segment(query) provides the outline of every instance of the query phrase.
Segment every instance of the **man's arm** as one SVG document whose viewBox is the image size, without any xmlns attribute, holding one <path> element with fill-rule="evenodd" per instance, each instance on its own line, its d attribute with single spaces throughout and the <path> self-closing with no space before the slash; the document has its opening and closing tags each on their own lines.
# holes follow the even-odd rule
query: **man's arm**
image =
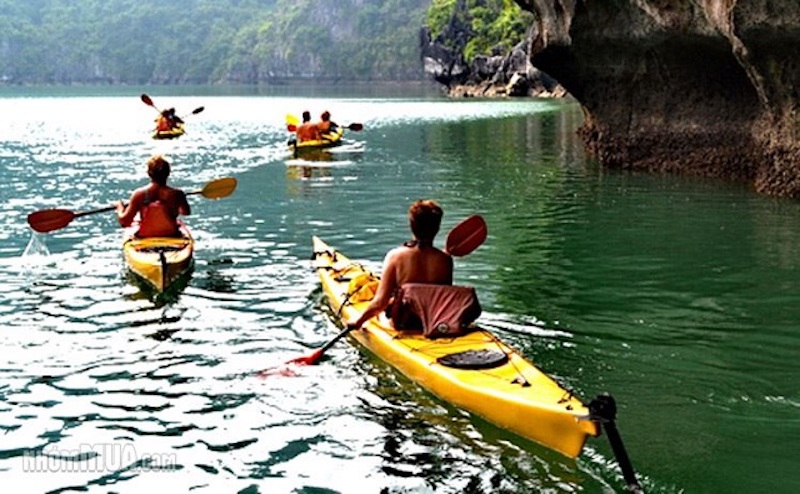
<svg viewBox="0 0 800 494">
<path fill-rule="evenodd" d="M 130 200 L 126 207 L 122 201 L 118 201 L 116 209 L 119 222 L 122 227 L 126 227 L 130 226 L 135 216 L 140 211 L 142 200 L 142 193 L 137 190 L 132 193 Z"/>
</svg>

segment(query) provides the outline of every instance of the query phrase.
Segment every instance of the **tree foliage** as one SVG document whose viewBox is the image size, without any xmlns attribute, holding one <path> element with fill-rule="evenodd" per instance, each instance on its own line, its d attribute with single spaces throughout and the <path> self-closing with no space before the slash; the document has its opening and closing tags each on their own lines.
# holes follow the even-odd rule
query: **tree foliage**
<svg viewBox="0 0 800 494">
<path fill-rule="evenodd" d="M 419 31 L 423 23 L 428 0 L 184 0 L 177 2 L 146 0 L 0 0 L 0 83 L 120 83 L 135 84 L 158 83 L 259 83 L 298 78 L 342 80 L 403 80 L 424 78 L 419 58 Z"/>
<path fill-rule="evenodd" d="M 446 46 L 463 50 L 464 59 L 470 63 L 477 55 L 491 55 L 499 53 L 507 53 L 511 48 L 524 39 L 527 30 L 534 20 L 532 14 L 523 10 L 512 0 L 434 0 L 427 12 L 425 24 L 434 39 L 440 36 Z M 469 31 L 464 38 L 465 42 L 462 46 L 454 46 L 462 37 L 453 35 L 449 30 L 452 26 L 467 26 Z"/>
</svg>

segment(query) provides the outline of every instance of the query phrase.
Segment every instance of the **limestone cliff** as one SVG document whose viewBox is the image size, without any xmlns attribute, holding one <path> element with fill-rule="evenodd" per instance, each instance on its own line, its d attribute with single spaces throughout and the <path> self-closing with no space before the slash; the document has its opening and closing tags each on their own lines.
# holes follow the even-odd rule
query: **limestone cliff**
<svg viewBox="0 0 800 494">
<path fill-rule="evenodd" d="M 533 37 L 531 25 L 525 38 L 509 49 L 499 46 L 493 46 L 490 53 L 476 56 L 469 63 L 465 59 L 464 53 L 471 39 L 477 36 L 471 25 L 472 19 L 469 12 L 469 6 L 475 7 L 475 2 L 464 0 L 458 0 L 454 3 L 452 15 L 441 33 L 433 37 L 427 28 L 421 29 L 420 52 L 425 73 L 443 86 L 448 94 L 455 97 L 523 97 L 527 96 L 548 97 L 562 97 L 567 92 L 553 79 L 530 64 L 530 47 Z M 520 23 L 524 24 L 531 15 L 526 15 Z"/>
<path fill-rule="evenodd" d="M 515 0 L 522 8 L 535 14 L 531 51 L 531 63 L 557 80 L 583 105 L 585 117 L 583 133 L 588 149 L 606 166 L 634 169 L 686 173 L 748 180 L 762 193 L 800 198 L 800 146 L 797 141 L 800 62 L 800 2 L 793 0 Z"/>
</svg>

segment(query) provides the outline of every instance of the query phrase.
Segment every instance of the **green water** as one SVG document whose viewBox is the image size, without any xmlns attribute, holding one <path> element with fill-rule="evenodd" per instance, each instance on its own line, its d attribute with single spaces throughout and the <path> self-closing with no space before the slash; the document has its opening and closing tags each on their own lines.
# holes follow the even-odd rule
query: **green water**
<svg viewBox="0 0 800 494">
<path fill-rule="evenodd" d="M 619 405 L 618 426 L 646 492 L 798 492 L 795 448 L 800 446 L 800 366 L 796 333 L 800 312 L 800 204 L 756 195 L 746 186 L 692 178 L 609 172 L 587 159 L 575 135 L 582 113 L 572 102 L 449 100 L 422 90 L 340 88 L 332 95 L 317 87 L 273 89 L 216 88 L 0 89 L 0 473 L 30 491 L 153 492 L 414 493 L 624 492 L 624 488 L 605 438 L 592 439 L 576 462 L 493 427 L 434 398 L 384 364 L 344 341 L 324 361 L 294 377 L 252 378 L 254 372 L 308 352 L 338 332 L 320 308 L 318 283 L 309 261 L 312 234 L 376 268 L 387 249 L 407 239 L 405 210 L 414 198 L 435 198 L 445 207 L 445 231 L 474 211 L 485 215 L 491 233 L 482 248 L 456 262 L 456 282 L 477 286 L 484 310 L 481 321 L 585 400 L 609 391 Z M 56 206 L 79 212 L 106 206 L 144 182 L 144 162 L 152 153 L 163 153 L 174 162 L 172 184 L 194 190 L 216 177 L 233 176 L 240 182 L 233 196 L 215 202 L 192 196 L 193 215 L 186 219 L 197 238 L 196 267 L 186 287 L 165 302 L 149 300 L 125 275 L 114 213 L 86 216 L 51 234 L 34 236 L 24 218 L 32 211 Z M 328 108 L 339 123 L 364 123 L 364 131 L 346 133 L 349 143 L 319 161 L 293 160 L 286 149 L 285 116 L 306 110 L 317 114 Z M 187 117 L 187 135 L 173 142 L 149 140 L 155 111 L 138 100 L 144 89 L 158 106 L 174 106 L 182 115 L 201 105 L 206 111 Z"/>
</svg>

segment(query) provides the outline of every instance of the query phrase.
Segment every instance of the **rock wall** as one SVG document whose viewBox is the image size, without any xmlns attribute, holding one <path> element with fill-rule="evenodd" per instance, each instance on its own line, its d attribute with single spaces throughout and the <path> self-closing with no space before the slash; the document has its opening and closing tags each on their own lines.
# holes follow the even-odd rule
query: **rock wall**
<svg viewBox="0 0 800 494">
<path fill-rule="evenodd" d="M 455 97 L 523 97 L 527 96 L 546 97 L 564 97 L 567 91 L 552 78 L 532 65 L 530 61 L 530 48 L 535 26 L 531 26 L 525 39 L 506 53 L 496 49 L 494 53 L 484 56 L 477 56 L 471 63 L 467 63 L 463 56 L 464 49 L 473 34 L 471 27 L 461 19 L 466 15 L 459 15 L 458 10 L 467 10 L 467 1 L 459 0 L 455 6 L 456 12 L 442 33 L 433 40 L 428 29 L 422 28 L 420 36 L 420 52 L 425 73 L 443 85 L 448 95 Z"/>
<path fill-rule="evenodd" d="M 760 192 L 779 196 L 800 197 L 800 146 L 797 141 L 800 118 L 797 111 L 800 97 L 796 84 L 800 79 L 800 2 L 795 0 L 515 0 L 522 8 L 535 14 L 537 24 L 532 28 L 531 63 L 557 80 L 583 105 L 585 120 L 582 133 L 588 149 L 606 166 L 640 170 L 686 173 L 749 181 Z"/>
</svg>

